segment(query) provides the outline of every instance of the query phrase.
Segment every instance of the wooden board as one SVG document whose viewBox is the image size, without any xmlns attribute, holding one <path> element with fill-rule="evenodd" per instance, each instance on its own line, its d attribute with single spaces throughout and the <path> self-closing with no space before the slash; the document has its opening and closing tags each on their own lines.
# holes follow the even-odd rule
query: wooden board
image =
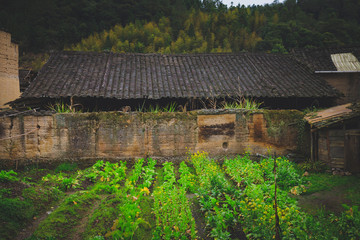
<svg viewBox="0 0 360 240">
<path fill-rule="evenodd" d="M 345 144 L 345 153 L 346 165 L 346 169 L 352 172 L 360 172 L 360 129 L 355 129 L 357 130 L 350 130 L 346 131 Z"/>
</svg>

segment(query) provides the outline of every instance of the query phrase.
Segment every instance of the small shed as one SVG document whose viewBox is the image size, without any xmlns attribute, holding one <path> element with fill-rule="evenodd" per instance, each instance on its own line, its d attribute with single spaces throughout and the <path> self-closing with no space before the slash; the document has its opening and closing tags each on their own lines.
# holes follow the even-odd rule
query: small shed
<svg viewBox="0 0 360 240">
<path fill-rule="evenodd" d="M 295 49 L 291 52 L 295 59 L 309 67 L 316 75 L 322 78 L 330 85 L 340 91 L 343 95 L 342 97 L 337 99 L 337 104 L 342 104 L 360 101 L 360 47 L 337 47 L 335 48 L 302 49 Z"/>
<path fill-rule="evenodd" d="M 350 103 L 334 107 L 314 113 L 307 114 L 304 119 L 311 125 L 311 159 L 314 161 L 321 161 L 325 163 L 330 167 L 343 169 L 352 172 L 360 172 L 360 102 L 351 104 Z"/>
</svg>

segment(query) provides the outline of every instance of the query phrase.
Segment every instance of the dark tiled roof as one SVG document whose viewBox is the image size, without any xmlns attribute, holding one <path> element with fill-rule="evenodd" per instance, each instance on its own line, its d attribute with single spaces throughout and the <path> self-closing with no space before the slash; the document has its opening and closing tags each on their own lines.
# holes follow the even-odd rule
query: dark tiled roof
<svg viewBox="0 0 360 240">
<path fill-rule="evenodd" d="M 30 85 L 31 81 L 35 78 L 36 74 L 36 73 L 30 70 L 24 69 L 19 69 L 19 73 L 20 89 L 21 92 L 25 91 L 28 86 Z"/>
<path fill-rule="evenodd" d="M 360 47 L 341 47 L 339 48 L 328 48 L 306 49 L 296 49 L 292 51 L 293 56 L 299 61 L 307 65 L 313 71 L 337 71 L 337 70 L 331 58 L 331 54 L 348 53 L 352 53 L 360 61 Z"/>
<path fill-rule="evenodd" d="M 288 55 L 254 54 L 245 53 L 237 54 L 197 54 L 171 55 L 149 54 L 127 54 L 80 52 L 60 52 L 51 56 L 47 64 L 42 68 L 37 77 L 30 85 L 28 89 L 22 94 L 22 98 L 32 98 L 49 97 L 54 98 L 71 96 L 82 97 L 98 97 L 124 99 L 137 99 L 146 98 L 150 99 L 171 98 L 191 98 L 236 96 L 240 91 L 244 96 L 257 97 L 334 97 L 338 95 L 337 91 L 332 88 L 305 67 Z"/>
</svg>

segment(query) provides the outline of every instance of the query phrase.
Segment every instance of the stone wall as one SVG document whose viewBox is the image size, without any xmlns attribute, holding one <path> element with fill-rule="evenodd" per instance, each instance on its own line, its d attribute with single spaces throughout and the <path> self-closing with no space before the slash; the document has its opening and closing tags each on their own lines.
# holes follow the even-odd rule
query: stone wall
<svg viewBox="0 0 360 240">
<path fill-rule="evenodd" d="M 0 31 L 0 91 L 0 108 L 6 107 L 4 104 L 10 101 L 14 100 L 20 96 L 20 90 L 18 74 L 18 45 L 11 42 L 11 35 L 8 33 Z"/>
<path fill-rule="evenodd" d="M 186 159 L 187 152 L 206 151 L 212 156 L 220 156 L 241 154 L 248 150 L 253 153 L 266 154 L 269 146 L 279 155 L 287 154 L 297 150 L 299 141 L 298 124 L 303 115 L 298 111 L 284 110 L 265 110 L 256 112 L 235 110 L 203 110 L 184 113 L 133 113 L 111 112 L 43 115 L 39 116 L 34 115 L 6 117 L 0 117 L 0 159 L 1 165 L 10 167 L 32 163 L 64 161 L 68 160 L 83 161 L 88 161 L 100 159 L 112 160 L 121 159 L 132 159 L 149 156 L 155 158 L 167 160 Z"/>
</svg>

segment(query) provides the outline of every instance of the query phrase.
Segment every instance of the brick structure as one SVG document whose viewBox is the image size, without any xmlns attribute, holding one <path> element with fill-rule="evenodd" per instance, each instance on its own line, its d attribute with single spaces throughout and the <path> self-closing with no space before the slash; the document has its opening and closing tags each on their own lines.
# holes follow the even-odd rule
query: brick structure
<svg viewBox="0 0 360 240">
<path fill-rule="evenodd" d="M 18 74 L 18 45 L 11 42 L 11 34 L 1 31 L 0 32 L 0 108 L 8 107 L 5 104 L 10 101 L 14 100 L 20 96 L 20 90 Z"/>
</svg>

